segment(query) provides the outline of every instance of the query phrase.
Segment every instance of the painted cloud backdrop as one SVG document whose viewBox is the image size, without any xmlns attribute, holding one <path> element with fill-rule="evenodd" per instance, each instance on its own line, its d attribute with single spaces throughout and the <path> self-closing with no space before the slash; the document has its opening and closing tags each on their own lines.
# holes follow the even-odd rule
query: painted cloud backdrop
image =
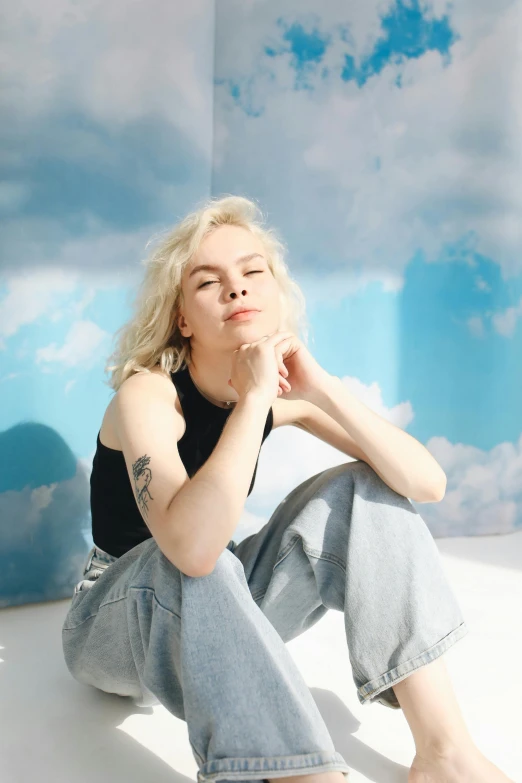
<svg viewBox="0 0 522 783">
<path fill-rule="evenodd" d="M 522 0 L 431 2 L 261 2 L 196 0 L 189 4 L 114 1 L 109 4 L 47 0 L 39 5 L 23 2 L 3 6 L 3 62 L 0 98 L 4 122 L 0 128 L 1 184 L 0 381 L 3 485 L 0 489 L 0 606 L 68 597 L 90 546 L 88 482 L 99 424 L 112 392 L 104 383 L 103 369 L 116 330 L 126 318 L 149 240 L 212 194 L 238 193 L 256 199 L 289 247 L 288 263 L 307 298 L 312 353 L 327 370 L 339 376 L 367 404 L 424 443 L 448 473 L 448 488 L 442 503 L 417 505 L 435 537 L 510 533 L 522 527 L 522 289 L 521 152 Z M 255 486 L 235 537 L 237 541 L 260 527 L 291 487 L 320 470 L 346 460 L 346 456 L 298 429 L 275 430 L 263 446 Z"/>
</svg>

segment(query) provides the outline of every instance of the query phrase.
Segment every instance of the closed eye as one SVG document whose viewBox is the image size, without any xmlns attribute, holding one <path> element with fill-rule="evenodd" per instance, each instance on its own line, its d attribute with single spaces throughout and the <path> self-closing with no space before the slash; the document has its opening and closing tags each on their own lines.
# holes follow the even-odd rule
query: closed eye
<svg viewBox="0 0 522 783">
<path fill-rule="evenodd" d="M 211 281 L 207 281 L 199 286 L 198 285 L 198 289 L 200 289 L 212 283 L 219 282 L 214 280 L 209 280 Z M 248 274 L 263 273 L 264 270 L 253 270 L 249 272 L 245 274 Z"/>
</svg>

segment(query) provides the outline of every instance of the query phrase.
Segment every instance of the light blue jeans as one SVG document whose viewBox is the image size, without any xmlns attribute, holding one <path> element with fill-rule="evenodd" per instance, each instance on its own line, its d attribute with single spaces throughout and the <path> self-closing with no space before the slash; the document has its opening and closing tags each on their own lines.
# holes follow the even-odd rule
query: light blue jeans
<svg viewBox="0 0 522 783">
<path fill-rule="evenodd" d="M 350 663 L 359 701 L 364 705 L 376 701 L 392 709 L 401 709 L 392 686 L 420 667 L 436 659 L 468 632 L 458 603 L 443 570 L 438 549 L 426 524 L 407 498 L 393 491 L 366 462 L 354 461 L 329 468 L 305 480 L 285 497 L 264 527 L 237 544 L 232 539 L 208 576 L 187 577 L 166 558 L 152 537 L 116 559 L 95 547 L 90 551 L 81 581 L 77 584 L 62 629 L 63 650 L 68 669 L 75 679 L 104 691 L 130 697 L 137 706 L 161 705 L 187 723 L 190 744 L 198 766 L 198 781 L 263 781 L 272 778 L 337 770 L 348 776 L 350 768 L 335 747 L 317 706 L 285 643 L 306 631 L 331 608 L 343 612 Z"/>
</svg>

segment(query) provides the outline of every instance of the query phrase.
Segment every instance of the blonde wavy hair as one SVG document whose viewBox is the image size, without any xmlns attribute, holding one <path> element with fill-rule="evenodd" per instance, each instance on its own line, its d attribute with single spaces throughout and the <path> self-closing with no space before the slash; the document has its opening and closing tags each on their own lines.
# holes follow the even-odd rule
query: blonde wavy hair
<svg viewBox="0 0 522 783">
<path fill-rule="evenodd" d="M 203 240 L 220 225 L 234 225 L 245 228 L 261 240 L 266 250 L 268 265 L 280 287 L 281 330 L 290 330 L 306 344 L 308 343 L 308 328 L 305 297 L 297 283 L 291 278 L 285 259 L 286 247 L 273 229 L 265 226 L 263 214 L 257 203 L 244 197 L 229 195 L 224 197 L 210 199 L 200 208 L 190 213 L 171 229 L 160 235 L 160 241 L 147 258 L 140 263 L 146 268 L 144 277 L 131 306 L 134 315 L 115 332 L 116 348 L 108 358 L 113 364 L 105 366 L 105 372 L 111 371 L 110 381 L 104 381 L 116 392 L 128 377 L 137 372 L 149 372 L 152 367 L 159 366 L 165 373 L 176 372 L 185 364 L 190 365 L 190 339 L 183 336 L 176 325 L 179 308 L 184 301 L 181 283 L 184 270 L 193 258 Z M 146 244 L 146 248 L 152 243 L 154 237 Z"/>
</svg>

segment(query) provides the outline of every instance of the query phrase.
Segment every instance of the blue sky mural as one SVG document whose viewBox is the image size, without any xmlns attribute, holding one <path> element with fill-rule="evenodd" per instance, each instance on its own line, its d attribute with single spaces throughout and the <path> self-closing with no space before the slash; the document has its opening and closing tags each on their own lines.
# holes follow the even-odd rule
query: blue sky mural
<svg viewBox="0 0 522 783">
<path fill-rule="evenodd" d="M 311 351 L 325 369 L 339 376 L 366 403 L 427 445 L 446 471 L 449 485 L 443 502 L 417 506 L 435 537 L 512 532 L 522 527 L 522 307 L 521 134 L 517 84 L 522 63 L 517 35 L 522 2 L 328 2 L 253 2 L 197 0 L 189 6 L 116 2 L 103 6 L 48 0 L 39 6 L 20 4 L 5 11 L 4 67 L 0 98 L 7 122 L 1 127 L 0 338 L 1 431 L 5 446 L 0 496 L 3 572 L 0 605 L 65 596 L 90 543 L 87 487 L 97 433 L 111 392 L 102 373 L 116 329 L 126 320 L 148 243 L 210 195 L 237 193 L 256 200 L 288 246 L 288 265 L 307 296 Z M 258 528 L 292 487 L 317 471 L 346 460 L 345 456 L 294 427 L 274 431 L 262 448 L 255 488 L 248 500 L 236 540 Z M 55 576 L 37 564 L 58 549 L 64 565 Z M 27 580 L 30 572 L 52 581 Z"/>
</svg>

